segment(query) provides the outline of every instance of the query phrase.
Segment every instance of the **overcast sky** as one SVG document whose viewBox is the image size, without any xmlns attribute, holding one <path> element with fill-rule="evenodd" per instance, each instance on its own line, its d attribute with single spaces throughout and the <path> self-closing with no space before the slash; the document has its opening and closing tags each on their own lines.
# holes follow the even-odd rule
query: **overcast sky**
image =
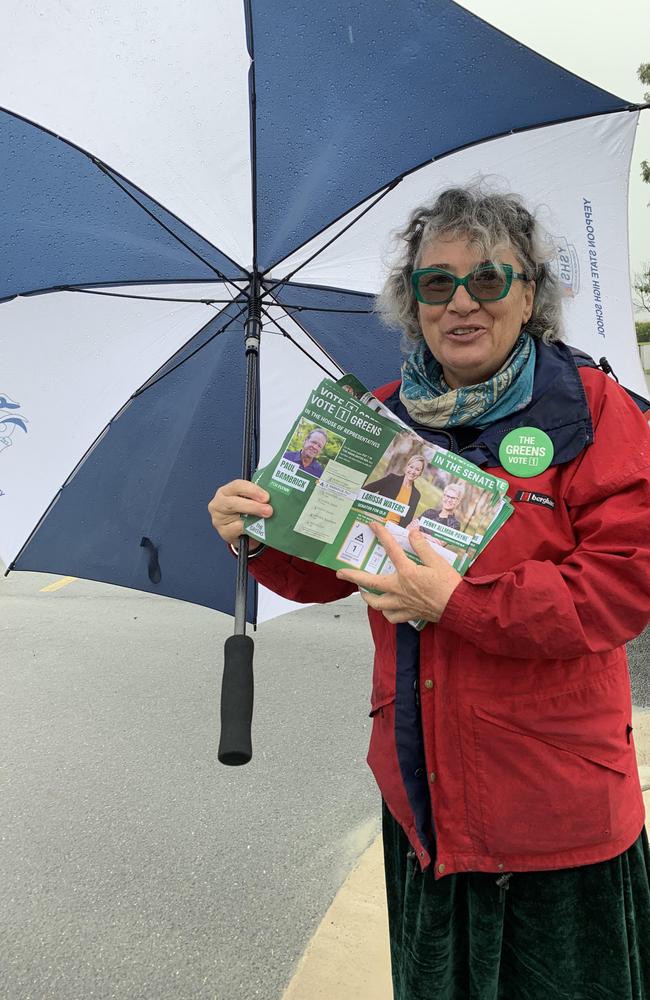
<svg viewBox="0 0 650 1000">
<path fill-rule="evenodd" d="M 642 103 L 645 89 L 636 76 L 639 64 L 650 61 L 650 0 L 574 0 L 461 0 L 462 5 L 538 52 L 589 81 L 633 103 Z M 640 175 L 640 161 L 650 159 L 650 109 L 642 111 L 632 161 L 630 189 L 630 249 L 632 271 L 638 271 L 643 262 L 650 262 L 650 185 L 642 182 Z"/>
</svg>

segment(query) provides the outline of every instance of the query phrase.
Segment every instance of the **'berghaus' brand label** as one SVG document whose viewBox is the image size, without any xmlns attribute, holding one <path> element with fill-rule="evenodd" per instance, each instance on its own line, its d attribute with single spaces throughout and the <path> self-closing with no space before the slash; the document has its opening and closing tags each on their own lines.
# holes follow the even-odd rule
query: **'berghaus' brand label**
<svg viewBox="0 0 650 1000">
<path fill-rule="evenodd" d="M 556 506 L 555 501 L 551 496 L 531 491 L 520 490 L 515 493 L 514 502 L 522 502 L 535 504 L 552 509 Z"/>
</svg>

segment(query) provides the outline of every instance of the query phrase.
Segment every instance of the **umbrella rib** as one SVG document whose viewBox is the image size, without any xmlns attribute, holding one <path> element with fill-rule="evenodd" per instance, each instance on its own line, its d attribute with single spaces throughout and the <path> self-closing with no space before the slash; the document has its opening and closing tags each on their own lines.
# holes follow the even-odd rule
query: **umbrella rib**
<svg viewBox="0 0 650 1000">
<path fill-rule="evenodd" d="M 254 43 L 252 5 L 251 0 L 245 0 L 244 5 L 247 47 L 250 60 L 248 75 L 249 103 L 249 126 L 251 169 L 251 199 L 252 221 L 252 269 L 255 274 L 257 270 L 257 246 L 258 242 L 257 221 L 257 129 Z"/>
<path fill-rule="evenodd" d="M 373 309 L 360 310 L 362 309 L 349 309 L 329 307 L 323 307 L 307 306 L 296 304 L 286 303 L 282 303 L 282 308 L 286 311 L 290 309 L 300 312 L 321 312 L 330 313 L 353 314 L 362 314 L 369 315 L 373 313 Z"/>
<path fill-rule="evenodd" d="M 305 283 L 297 282 L 293 283 L 289 282 L 284 279 L 278 279 L 274 285 L 272 286 L 274 290 L 278 288 L 286 287 L 290 290 L 292 288 L 313 290 L 331 292 L 335 294 L 341 294 L 365 298 L 374 297 L 375 293 L 371 292 L 337 286 L 333 286 L 310 282 Z M 264 283 L 264 292 L 270 291 L 270 287 L 268 288 Z"/>
<path fill-rule="evenodd" d="M 168 359 L 162 367 L 158 370 L 163 372 L 157 378 L 155 373 L 138 389 L 134 392 L 130 398 L 132 400 L 138 397 L 171 374 L 201 351 L 220 335 L 226 331 L 231 324 L 241 317 L 247 310 L 248 304 L 246 303 L 238 312 L 235 316 L 231 317 L 228 321 L 206 340 L 186 356 L 180 360 L 177 364 L 165 371 L 162 370 L 172 359 Z M 209 322 L 192 336 L 191 340 L 200 334 L 215 319 L 211 319 Z M 181 346 L 173 357 L 177 355 L 184 349 L 189 340 L 185 345 Z"/>
<path fill-rule="evenodd" d="M 95 157 L 91 157 L 94 164 L 119 188 L 152 219 L 172 237 L 199 260 L 203 263 L 221 279 L 226 283 L 231 284 L 235 284 L 235 279 L 229 279 L 214 265 L 193 248 L 160 219 L 126 188 L 124 184 L 112 173 L 108 167 Z"/>
<path fill-rule="evenodd" d="M 300 264 L 291 272 L 268 289 L 269 293 L 273 291 L 278 285 L 282 283 L 290 282 L 297 272 L 306 266 L 327 249 L 341 236 L 346 232 L 393 190 L 401 181 L 404 175 L 397 178 L 381 191 L 373 201 L 369 204 L 356 216 L 350 221 L 328 241 L 316 250 L 313 254 Z"/>
<path fill-rule="evenodd" d="M 111 292 L 106 292 L 93 289 L 78 287 L 64 287 L 59 290 L 77 293 L 95 295 L 102 297 L 114 297 L 133 300 L 190 303 L 210 305 L 230 305 L 235 299 L 222 300 L 207 298 L 183 298 L 159 296 L 150 296 Z"/>
<path fill-rule="evenodd" d="M 290 342 L 324 372 L 331 377 L 332 373 L 321 363 L 315 358 L 284 328 L 277 319 L 273 318 L 269 313 L 267 308 L 262 305 L 262 311 L 267 318 L 280 332 Z M 310 341 L 316 345 L 321 352 L 327 355 L 331 360 L 333 365 L 340 369 L 340 367 L 334 358 L 318 344 L 305 328 L 297 320 L 287 315 L 287 317 L 297 324 Z"/>
<path fill-rule="evenodd" d="M 11 301 L 16 298 L 21 297 L 25 298 L 54 293 L 77 291 L 83 291 L 87 293 L 101 289 L 108 289 L 124 287 L 131 287 L 135 285 L 159 285 L 163 286 L 179 284 L 184 285 L 196 285 L 208 283 L 209 279 L 186 279 L 182 278 L 170 279 L 141 278 L 137 280 L 94 282 L 75 284 L 61 284 L 16 292 L 6 296 L 0 297 L 0 304 Z M 246 279 L 227 279 L 231 284 L 239 281 L 243 286 L 247 287 Z M 234 298 L 226 301 L 234 301 Z"/>
</svg>

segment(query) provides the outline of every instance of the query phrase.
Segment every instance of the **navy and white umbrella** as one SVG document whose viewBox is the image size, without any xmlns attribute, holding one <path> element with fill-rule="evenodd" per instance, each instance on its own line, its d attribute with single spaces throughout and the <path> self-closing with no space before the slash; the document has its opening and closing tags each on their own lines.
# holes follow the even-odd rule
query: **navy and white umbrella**
<svg viewBox="0 0 650 1000">
<path fill-rule="evenodd" d="M 211 529 L 205 507 L 217 485 L 241 474 L 247 343 L 260 353 L 249 354 L 249 390 L 259 382 L 259 408 L 250 394 L 248 410 L 255 426 L 252 461 L 263 461 L 277 449 L 288 425 L 323 372 L 355 371 L 370 386 L 397 376 L 399 340 L 371 314 L 395 230 L 413 207 L 445 185 L 492 174 L 538 209 L 558 248 L 557 271 L 566 288 L 568 339 L 597 358 L 606 354 L 625 384 L 643 391 L 630 304 L 627 239 L 627 182 L 638 107 L 564 70 L 448 0 L 320 0 L 196 0 L 192 2 L 5 0 L 0 13 L 4 52 L 0 70 L 0 353 L 0 555 L 11 570 L 37 570 L 99 580 L 233 611 L 235 564 Z M 287 607 L 263 588 L 248 604 L 248 619 L 263 621 Z"/>
</svg>

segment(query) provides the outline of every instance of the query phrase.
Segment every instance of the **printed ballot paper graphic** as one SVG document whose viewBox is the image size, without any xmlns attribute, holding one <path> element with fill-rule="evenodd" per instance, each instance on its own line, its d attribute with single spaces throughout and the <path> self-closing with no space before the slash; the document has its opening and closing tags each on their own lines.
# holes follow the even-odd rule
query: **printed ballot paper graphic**
<svg viewBox="0 0 650 1000">
<path fill-rule="evenodd" d="M 355 522 L 348 536 L 344 542 L 338 555 L 339 560 L 350 564 L 356 567 L 360 566 L 368 552 L 374 539 L 374 536 L 369 525 L 365 525 L 359 522 Z"/>
</svg>

